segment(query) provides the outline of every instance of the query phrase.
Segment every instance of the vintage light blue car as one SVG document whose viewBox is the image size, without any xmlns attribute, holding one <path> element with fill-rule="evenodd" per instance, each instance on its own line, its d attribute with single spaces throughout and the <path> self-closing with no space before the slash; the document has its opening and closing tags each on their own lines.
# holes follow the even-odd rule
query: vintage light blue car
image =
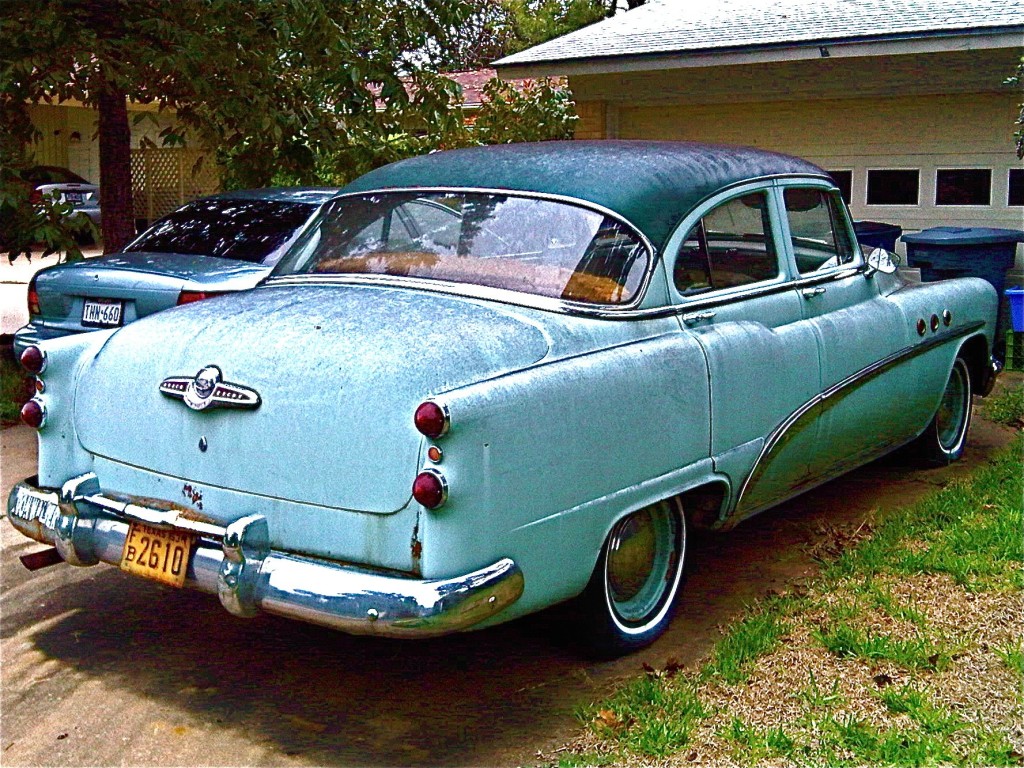
<svg viewBox="0 0 1024 768">
<path fill-rule="evenodd" d="M 225 292 L 249 289 L 265 278 L 321 204 L 339 192 L 335 187 L 292 187 L 232 191 L 191 201 L 153 224 L 118 253 L 50 267 L 37 273 L 30 282 L 28 293 L 29 322 L 14 334 L 15 354 L 19 354 L 28 346 L 51 338 L 103 328 L 118 327 L 158 311 Z"/>
<path fill-rule="evenodd" d="M 752 149 L 684 143 L 554 142 L 459 150 L 410 159 L 368 173 L 331 200 L 258 289 L 165 311 L 123 328 L 45 341 L 21 356 L 41 383 L 22 417 L 39 430 L 39 474 L 15 487 L 8 501 L 9 519 L 18 530 L 57 549 L 29 561 L 33 568 L 59 558 L 79 566 L 102 561 L 150 578 L 215 594 L 238 617 L 265 611 L 357 633 L 419 637 L 485 627 L 570 599 L 584 624 L 580 636 L 601 653 L 621 653 L 653 641 L 669 621 L 683 576 L 690 527 L 724 528 L 909 442 L 929 461 L 952 462 L 964 451 L 974 393 L 987 393 L 998 370 L 990 355 L 997 296 L 978 278 L 916 285 L 902 281 L 884 252 L 862 257 L 846 208 L 828 175 L 806 161 Z"/>
</svg>

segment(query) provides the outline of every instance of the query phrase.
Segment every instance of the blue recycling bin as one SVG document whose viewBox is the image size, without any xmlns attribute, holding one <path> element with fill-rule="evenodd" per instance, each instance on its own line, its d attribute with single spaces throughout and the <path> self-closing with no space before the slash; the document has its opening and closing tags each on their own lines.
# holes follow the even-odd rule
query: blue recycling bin
<svg viewBox="0 0 1024 768">
<path fill-rule="evenodd" d="M 854 228 L 859 244 L 875 248 L 882 248 L 891 252 L 895 250 L 896 243 L 903 231 L 901 226 L 887 223 L 872 221 L 854 221 Z"/>
<path fill-rule="evenodd" d="M 1014 263 L 1017 244 L 1024 241 L 1024 232 L 1017 230 L 990 228 L 958 227 L 937 227 L 901 237 L 906 246 L 908 265 L 920 268 L 922 281 L 927 282 L 948 278 L 972 276 L 984 278 L 992 284 L 1001 298 L 1004 293 L 1006 273 Z"/>
</svg>

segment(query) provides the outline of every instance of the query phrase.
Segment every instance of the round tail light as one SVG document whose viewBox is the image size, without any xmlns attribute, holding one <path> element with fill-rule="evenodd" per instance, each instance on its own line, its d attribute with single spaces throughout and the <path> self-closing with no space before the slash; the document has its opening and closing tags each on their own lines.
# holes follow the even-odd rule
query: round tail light
<svg viewBox="0 0 1024 768">
<path fill-rule="evenodd" d="M 37 375 L 43 372 L 46 366 L 46 354 L 42 349 L 33 345 L 26 348 L 20 356 L 19 360 L 22 366 L 29 372 Z"/>
<path fill-rule="evenodd" d="M 414 422 L 417 430 L 422 434 L 433 439 L 439 438 L 448 432 L 450 421 L 448 410 L 434 401 L 426 401 L 417 407 L 414 416 Z"/>
<path fill-rule="evenodd" d="M 45 424 L 46 416 L 45 408 L 42 403 L 34 398 L 23 405 L 20 412 L 20 419 L 27 425 L 35 429 L 39 429 Z"/>
<path fill-rule="evenodd" d="M 425 469 L 414 479 L 412 494 L 416 501 L 428 509 L 435 509 L 443 505 L 447 499 L 448 493 L 447 482 L 441 473 L 432 469 Z"/>
</svg>

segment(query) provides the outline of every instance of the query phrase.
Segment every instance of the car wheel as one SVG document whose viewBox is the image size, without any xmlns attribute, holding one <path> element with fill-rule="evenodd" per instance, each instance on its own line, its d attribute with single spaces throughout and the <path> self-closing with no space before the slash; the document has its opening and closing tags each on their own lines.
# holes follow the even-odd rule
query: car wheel
<svg viewBox="0 0 1024 768">
<path fill-rule="evenodd" d="M 619 655 L 648 645 L 664 632 L 673 615 L 675 599 L 683 579 L 687 539 L 685 516 L 678 499 L 650 505 L 628 515 L 614 525 L 605 542 L 590 582 L 579 600 L 586 632 L 583 639 L 596 655 L 607 657 Z"/>
<path fill-rule="evenodd" d="M 972 412 L 972 395 L 970 375 L 966 363 L 962 357 L 957 357 L 954 363 L 937 410 L 925 432 L 917 439 L 915 446 L 918 450 L 918 454 L 927 464 L 941 466 L 947 465 L 961 458 L 965 445 Z"/>
</svg>

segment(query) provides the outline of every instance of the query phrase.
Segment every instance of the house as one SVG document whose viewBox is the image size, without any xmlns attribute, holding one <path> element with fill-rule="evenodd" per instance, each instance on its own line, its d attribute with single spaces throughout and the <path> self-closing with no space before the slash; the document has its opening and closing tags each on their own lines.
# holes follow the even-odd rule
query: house
<svg viewBox="0 0 1024 768">
<path fill-rule="evenodd" d="M 220 184 L 219 172 L 211 151 L 195 147 L 164 147 L 161 132 L 176 125 L 172 111 L 160 111 L 156 104 L 140 104 L 129 102 L 128 109 L 131 130 L 133 201 L 136 220 L 149 222 L 166 214 L 188 200 L 218 191 Z M 41 103 L 28 105 L 29 116 L 38 131 L 36 141 L 28 148 L 35 164 L 64 167 L 94 183 L 100 182 L 98 127 L 98 114 L 95 109 L 73 100 L 53 104 Z"/>
<path fill-rule="evenodd" d="M 1024 51 L 1024 0 L 704 0 L 692 3 L 652 0 L 648 4 L 493 63 L 502 77 L 567 76 L 580 116 L 576 138 L 671 139 L 747 144 L 806 157 L 832 172 L 857 219 L 890 222 L 912 231 L 943 224 L 1024 229 L 1024 167 L 1016 157 L 1013 134 L 1022 94 L 1004 82 L 1014 73 Z"/>
</svg>

